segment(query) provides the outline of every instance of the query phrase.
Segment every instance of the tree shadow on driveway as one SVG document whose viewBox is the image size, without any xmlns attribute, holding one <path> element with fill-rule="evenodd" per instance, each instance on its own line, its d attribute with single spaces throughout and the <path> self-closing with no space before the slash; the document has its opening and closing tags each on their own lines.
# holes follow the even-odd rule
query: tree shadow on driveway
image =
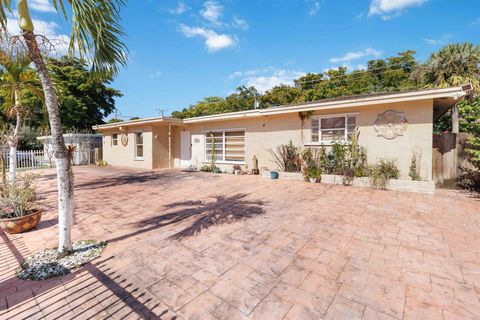
<svg viewBox="0 0 480 320">
<path fill-rule="evenodd" d="M 145 219 L 136 223 L 136 227 L 141 228 L 140 232 L 145 232 L 176 223 L 190 218 L 194 219 L 191 225 L 170 236 L 170 239 L 178 240 L 198 234 L 212 226 L 232 223 L 252 218 L 264 214 L 266 210 L 262 207 L 267 203 L 261 200 L 251 200 L 247 199 L 248 194 L 238 194 L 230 196 L 214 196 L 212 201 L 203 201 L 199 200 L 195 201 L 190 200 L 171 203 L 164 206 L 167 210 L 173 209 L 174 211 L 166 214 Z"/>
</svg>

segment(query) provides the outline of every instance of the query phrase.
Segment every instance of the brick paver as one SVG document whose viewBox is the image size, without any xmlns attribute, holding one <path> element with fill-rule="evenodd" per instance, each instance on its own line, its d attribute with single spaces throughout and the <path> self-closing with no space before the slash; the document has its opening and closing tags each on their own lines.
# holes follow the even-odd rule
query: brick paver
<svg viewBox="0 0 480 320">
<path fill-rule="evenodd" d="M 268 180 L 260 177 L 159 171 L 151 172 L 111 168 L 75 167 L 76 207 L 73 239 L 108 239 L 109 244 L 103 256 L 74 273 L 60 278 L 37 282 L 22 281 L 15 277 L 15 270 L 24 257 L 44 247 L 56 247 L 57 235 L 55 174 L 50 170 L 43 172 L 39 183 L 41 200 L 46 210 L 38 229 L 21 235 L 0 235 L 0 318 L 5 319 L 156 319 L 403 319 L 478 319 L 480 314 L 480 200 L 462 192 L 440 190 L 433 196 L 278 180 Z"/>
</svg>

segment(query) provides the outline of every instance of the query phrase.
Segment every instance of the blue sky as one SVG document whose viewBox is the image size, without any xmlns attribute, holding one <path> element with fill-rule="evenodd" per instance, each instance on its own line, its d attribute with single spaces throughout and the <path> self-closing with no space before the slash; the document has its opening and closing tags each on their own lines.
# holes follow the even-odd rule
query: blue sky
<svg viewBox="0 0 480 320">
<path fill-rule="evenodd" d="M 344 65 L 350 68 L 363 68 L 369 59 L 387 57 L 408 49 L 417 51 L 417 58 L 423 61 L 433 51 L 447 43 L 469 41 L 479 44 L 480 28 L 480 0 L 447 0 L 278 0 L 243 1 L 239 0 L 179 1 L 131 0 L 122 11 L 123 25 L 128 36 L 125 40 L 129 51 L 129 62 L 114 81 L 113 86 L 121 90 L 125 96 L 116 101 L 121 115 L 125 117 L 135 116 L 146 117 L 159 115 L 157 109 L 163 109 L 166 115 L 208 96 L 226 96 L 240 85 L 254 85 L 262 91 L 280 83 L 290 83 L 295 78 L 306 72 L 320 72 L 339 65 Z M 51 36 L 66 39 L 69 32 L 68 25 L 52 10 L 49 0 L 28 0 L 38 30 Z M 15 34 L 16 22 L 10 21 L 10 30 Z"/>
</svg>

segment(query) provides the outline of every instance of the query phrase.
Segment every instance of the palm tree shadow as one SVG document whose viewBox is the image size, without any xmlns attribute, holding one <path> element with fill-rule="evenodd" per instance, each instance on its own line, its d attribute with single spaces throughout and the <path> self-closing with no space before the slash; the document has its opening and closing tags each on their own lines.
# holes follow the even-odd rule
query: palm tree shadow
<svg viewBox="0 0 480 320">
<path fill-rule="evenodd" d="M 190 200 L 171 203 L 164 206 L 167 210 L 174 209 L 178 209 L 173 212 L 139 221 L 136 226 L 143 229 L 154 229 L 179 222 L 190 218 L 194 219 L 191 225 L 172 235 L 168 238 L 177 240 L 196 235 L 209 228 L 216 225 L 228 224 L 252 218 L 266 213 L 264 209 L 265 202 L 261 200 L 246 200 L 247 194 L 237 194 L 232 196 L 215 196 L 213 201 L 206 202 L 198 200 L 194 201 Z"/>
</svg>

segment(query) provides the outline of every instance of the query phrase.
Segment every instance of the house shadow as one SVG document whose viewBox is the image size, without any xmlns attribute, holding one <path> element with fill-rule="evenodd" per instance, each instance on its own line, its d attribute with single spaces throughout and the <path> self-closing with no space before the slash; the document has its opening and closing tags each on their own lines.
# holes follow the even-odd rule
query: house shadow
<svg viewBox="0 0 480 320">
<path fill-rule="evenodd" d="M 76 178 L 79 173 L 74 173 L 74 191 L 99 189 L 124 185 L 153 185 L 179 183 L 184 180 L 191 179 L 196 175 L 202 173 L 194 172 L 184 172 L 180 173 L 179 171 L 149 171 L 145 172 L 131 173 L 118 175 L 98 176 L 98 178 L 90 179 L 86 181 L 78 181 Z M 53 190 L 42 191 L 42 196 L 45 197 L 49 194 L 57 193 L 57 189 L 51 189 Z M 212 174 L 203 178 L 210 179 L 214 179 L 219 177 L 216 175 Z"/>
<path fill-rule="evenodd" d="M 261 200 L 251 200 L 247 199 L 248 194 L 238 194 L 230 196 L 214 196 L 212 201 L 191 200 L 175 202 L 168 204 L 163 207 L 167 210 L 175 210 L 162 215 L 149 218 L 140 221 L 135 224 L 136 227 L 141 228 L 139 232 L 145 232 L 183 221 L 189 219 L 193 220 L 191 224 L 170 236 L 170 239 L 180 240 L 184 238 L 196 235 L 213 226 L 219 225 L 228 224 L 256 217 L 265 213 L 265 209 L 263 208 L 266 203 Z"/>
</svg>

